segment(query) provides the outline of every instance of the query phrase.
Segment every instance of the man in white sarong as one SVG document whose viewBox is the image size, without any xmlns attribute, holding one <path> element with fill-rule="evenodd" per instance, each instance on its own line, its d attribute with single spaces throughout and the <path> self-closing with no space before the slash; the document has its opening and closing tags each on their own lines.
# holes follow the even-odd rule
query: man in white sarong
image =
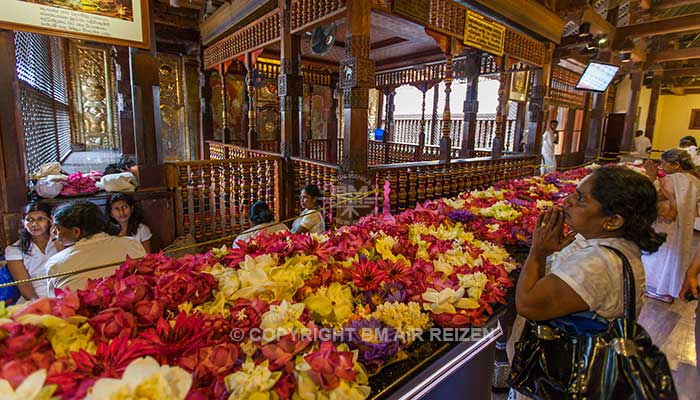
<svg viewBox="0 0 700 400">
<path fill-rule="evenodd" d="M 542 151 L 541 153 L 543 158 L 541 172 L 544 174 L 550 172 L 556 171 L 555 145 L 559 142 L 557 127 L 558 125 L 558 120 L 552 120 L 549 124 L 549 128 L 543 134 Z"/>
</svg>

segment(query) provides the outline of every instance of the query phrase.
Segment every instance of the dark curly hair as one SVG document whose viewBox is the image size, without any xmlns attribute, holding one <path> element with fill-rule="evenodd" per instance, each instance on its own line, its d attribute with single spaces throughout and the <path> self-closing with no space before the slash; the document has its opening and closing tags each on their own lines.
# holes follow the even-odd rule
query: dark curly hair
<svg viewBox="0 0 700 400">
<path fill-rule="evenodd" d="M 266 202 L 262 201 L 257 201 L 251 206 L 249 219 L 256 225 L 266 223 L 272 222 L 274 220 L 274 216 L 269 206 Z"/>
<path fill-rule="evenodd" d="M 119 201 L 125 201 L 132 209 L 132 211 L 127 224 L 127 236 L 132 236 L 136 234 L 139 226 L 143 221 L 142 213 L 135 200 L 130 196 L 121 193 L 113 196 L 107 201 L 105 209 L 105 215 L 109 218 L 112 223 L 119 225 L 117 221 L 111 216 L 112 206 Z"/>
<path fill-rule="evenodd" d="M 88 237 L 98 233 L 106 233 L 112 235 L 118 235 L 121 229 L 119 225 L 111 222 L 107 216 L 105 216 L 98 206 L 93 203 L 85 201 L 63 204 L 54 211 L 54 219 L 55 223 L 66 228 L 79 228 L 81 232 L 81 238 Z"/>
<path fill-rule="evenodd" d="M 27 230 L 24 223 L 22 223 L 19 232 L 19 248 L 22 253 L 27 255 L 31 255 L 31 251 L 32 237 L 31 233 Z M 27 204 L 23 210 L 22 219 L 23 217 L 23 221 L 29 213 L 37 211 L 44 212 L 50 220 L 51 216 L 52 209 L 49 205 L 35 202 L 30 202 L 32 203 Z"/>
<path fill-rule="evenodd" d="M 628 168 L 619 166 L 606 166 L 594 170 L 592 174 L 593 180 L 591 194 L 593 198 L 601 204 L 602 211 L 605 216 L 619 215 L 625 219 L 622 228 L 622 237 L 636 243 L 640 249 L 648 253 L 653 253 L 665 242 L 666 235 L 655 231 L 652 226 L 657 217 L 657 193 L 652 183 L 647 177 Z"/>
</svg>

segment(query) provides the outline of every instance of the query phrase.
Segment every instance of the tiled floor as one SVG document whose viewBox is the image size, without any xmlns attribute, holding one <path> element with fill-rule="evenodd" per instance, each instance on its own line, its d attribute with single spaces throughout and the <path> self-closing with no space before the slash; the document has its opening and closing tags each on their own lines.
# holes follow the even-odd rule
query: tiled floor
<svg viewBox="0 0 700 400">
<path fill-rule="evenodd" d="M 62 169 L 66 172 L 69 173 L 81 172 L 86 173 L 92 170 L 103 172 L 106 166 L 111 163 L 116 163 L 122 154 L 118 151 L 106 150 L 92 150 L 94 151 L 74 152 L 69 155 L 62 165 Z"/>
</svg>

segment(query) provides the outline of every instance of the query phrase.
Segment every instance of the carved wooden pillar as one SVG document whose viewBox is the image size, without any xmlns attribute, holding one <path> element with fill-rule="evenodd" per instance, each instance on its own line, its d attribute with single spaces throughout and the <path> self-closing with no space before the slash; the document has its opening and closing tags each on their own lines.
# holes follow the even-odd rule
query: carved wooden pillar
<svg viewBox="0 0 700 400">
<path fill-rule="evenodd" d="M 426 124 L 425 113 L 426 97 L 426 93 L 432 86 L 430 83 L 424 82 L 413 86 L 422 92 L 421 116 L 420 129 L 418 137 L 418 147 L 415 156 L 415 161 L 421 161 L 424 150 L 425 142 L 425 132 Z"/>
<path fill-rule="evenodd" d="M 115 73 L 116 77 L 116 90 L 121 99 L 121 105 L 118 110 L 119 130 L 121 148 L 122 154 L 134 155 L 135 151 L 133 125 L 133 111 L 131 93 L 131 79 L 129 71 L 129 52 L 128 47 L 116 47 L 116 53 L 115 57 L 116 67 Z"/>
<path fill-rule="evenodd" d="M 551 78 L 551 59 L 554 47 L 548 44 L 545 48 L 545 62 L 542 68 L 534 71 L 532 80 L 533 86 L 531 93 L 532 93 L 529 105 L 528 131 L 525 149 L 525 152 L 529 154 L 541 154 L 542 142 L 542 134 L 545 129 L 549 92 L 549 85 Z"/>
<path fill-rule="evenodd" d="M 478 81 L 481 64 L 481 53 L 474 53 L 468 55 L 465 61 L 465 77 L 467 82 L 467 86 L 465 100 L 463 104 L 463 122 L 462 143 L 460 151 L 460 157 L 464 158 L 473 157 L 474 153 L 477 123 L 478 105 Z"/>
<path fill-rule="evenodd" d="M 573 142 L 573 133 L 575 125 L 576 115 L 576 109 L 569 107 L 566 116 L 566 122 L 563 133 L 562 154 L 569 154 L 572 152 Z"/>
<path fill-rule="evenodd" d="M 601 143 L 603 124 L 605 113 L 606 93 L 596 93 L 592 95 L 593 99 L 593 106 L 590 115 L 590 120 L 587 133 L 588 139 L 586 147 L 585 160 L 591 160 L 598 157 Z"/>
<path fill-rule="evenodd" d="M 522 152 L 521 145 L 523 136 L 526 123 L 526 102 L 518 102 L 517 107 L 516 118 L 514 130 L 513 149 L 514 152 Z"/>
<path fill-rule="evenodd" d="M 241 118 L 240 130 L 239 135 L 245 147 L 251 148 L 251 144 L 248 140 L 249 120 L 249 112 L 252 108 L 250 106 L 250 98 L 246 82 L 247 72 L 244 72 L 243 79 L 244 84 L 242 85 Z"/>
<path fill-rule="evenodd" d="M 300 37 L 291 34 L 291 0 L 279 0 L 280 24 L 280 73 L 278 77 L 278 92 L 280 104 L 280 152 L 285 161 L 285 176 L 283 186 L 283 202 L 282 206 L 283 216 L 290 216 L 294 214 L 295 194 L 293 165 L 291 157 L 301 155 L 301 98 L 303 92 L 301 70 Z"/>
<path fill-rule="evenodd" d="M 229 143 L 230 139 L 229 140 L 230 133 L 228 117 L 229 102 L 226 84 L 227 79 L 229 63 L 223 63 L 218 67 L 218 71 L 220 76 L 221 84 L 221 90 L 222 112 L 221 118 L 222 124 L 222 143 Z"/>
<path fill-rule="evenodd" d="M 645 131 L 645 135 L 651 140 L 653 139 L 655 126 L 658 103 L 661 87 L 661 83 L 662 77 L 660 71 L 655 71 L 652 80 L 651 90 L 649 104 L 648 114 L 646 122 Z"/>
<path fill-rule="evenodd" d="M 433 100 L 433 108 L 431 117 L 430 140 L 430 145 L 437 143 L 439 114 L 438 112 L 439 90 L 439 84 L 434 87 Z"/>
<path fill-rule="evenodd" d="M 347 3 L 347 16 L 348 22 L 346 26 L 345 56 L 340 63 L 340 86 L 343 90 L 344 108 L 344 146 L 343 150 L 344 160 L 339 179 L 339 184 L 344 185 L 349 191 L 360 188 L 368 188 L 368 115 L 369 89 L 375 87 L 375 69 L 373 61 L 369 59 L 370 43 L 370 22 L 371 0 L 354 0 Z M 339 210 L 339 215 L 351 213 L 353 219 L 370 210 L 360 210 L 355 207 L 351 210 Z"/>
<path fill-rule="evenodd" d="M 0 30 L 0 59 L 4 61 L 0 63 L 0 85 L 3 89 L 3 94 L 0 98 L 0 158 L 2 162 L 3 170 L 0 176 L 0 211 L 2 211 L 0 245 L 5 246 L 15 240 L 17 236 L 17 229 L 20 225 L 21 209 L 27 201 L 27 192 L 24 129 L 21 117 L 20 92 L 16 69 L 14 37 L 14 31 Z"/>
<path fill-rule="evenodd" d="M 445 70 L 445 102 L 442 119 L 443 123 L 442 130 L 442 135 L 440 139 L 440 151 L 439 160 L 441 164 L 451 164 L 451 141 L 450 134 L 451 122 L 450 100 L 451 86 L 453 78 L 453 71 L 452 67 L 453 61 L 452 46 L 449 46 L 446 59 Z M 453 42 L 453 37 L 449 39 Z"/>
<path fill-rule="evenodd" d="M 130 60 L 132 76 L 132 96 L 134 104 L 134 129 L 136 153 L 140 184 L 141 188 L 163 188 L 165 183 L 164 177 L 161 136 L 159 64 L 153 53 L 130 48 Z"/>
<path fill-rule="evenodd" d="M 624 126 L 621 144 L 620 151 L 631 151 L 633 146 L 632 141 L 634 135 L 635 125 L 637 114 L 637 110 L 639 102 L 640 92 L 642 80 L 642 70 L 638 70 L 630 73 L 631 86 L 630 89 L 630 94 Z"/>
<path fill-rule="evenodd" d="M 333 164 L 337 164 L 338 128 L 338 111 L 339 97 L 337 85 L 338 83 L 338 78 L 334 74 L 331 79 L 331 104 L 328 116 L 326 133 L 327 131 L 326 162 Z"/>
<path fill-rule="evenodd" d="M 200 123 L 201 127 L 200 134 L 200 159 L 209 159 L 209 150 L 208 145 L 206 142 L 214 139 L 213 133 L 214 127 L 214 122 L 212 106 L 212 88 L 210 79 L 212 71 L 208 71 L 204 69 L 203 49 L 200 49 L 199 60 L 200 69 L 199 72 L 199 92 L 201 101 L 200 114 Z"/>
<path fill-rule="evenodd" d="M 253 72 L 255 64 L 255 56 L 250 52 L 245 54 L 245 65 L 247 72 L 245 83 L 247 89 L 246 91 L 248 95 L 248 124 L 247 139 L 246 141 L 249 149 L 257 148 L 257 133 L 255 129 L 256 125 L 256 91 L 254 85 L 254 79 Z"/>
<path fill-rule="evenodd" d="M 281 141 L 280 146 L 282 155 L 286 157 L 301 155 L 301 145 L 300 112 L 301 102 L 300 98 L 303 94 L 302 80 L 300 70 L 300 37 L 291 34 L 291 0 L 280 0 L 279 4 L 280 12 L 280 30 L 281 34 L 280 55 L 280 73 L 278 77 L 278 93 L 280 100 Z"/>
<path fill-rule="evenodd" d="M 495 129 L 495 133 L 492 144 L 492 158 L 498 158 L 502 156 L 503 149 L 505 138 L 505 134 L 508 113 L 508 95 L 510 84 L 510 74 L 508 71 L 507 55 L 502 55 L 501 70 L 499 79 L 498 102 L 496 113 Z"/>
<path fill-rule="evenodd" d="M 392 86 L 384 86 L 383 91 L 387 98 L 386 104 L 385 123 L 386 128 L 382 137 L 383 147 L 383 159 L 382 163 L 388 163 L 389 157 L 389 146 L 386 144 L 391 141 L 395 141 L 395 122 L 394 118 L 395 106 L 395 91 L 396 87 Z"/>
</svg>

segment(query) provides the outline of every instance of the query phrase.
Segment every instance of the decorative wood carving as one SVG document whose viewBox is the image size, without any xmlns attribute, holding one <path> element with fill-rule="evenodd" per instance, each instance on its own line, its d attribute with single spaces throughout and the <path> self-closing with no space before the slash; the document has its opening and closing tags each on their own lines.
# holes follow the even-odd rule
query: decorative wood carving
<svg viewBox="0 0 700 400">
<path fill-rule="evenodd" d="M 274 10 L 240 30 L 217 42 L 204 50 L 204 60 L 205 68 L 212 68 L 226 61 L 231 60 L 249 51 L 260 48 L 275 41 L 279 40 L 280 34 L 280 14 L 278 10 Z"/>
<path fill-rule="evenodd" d="M 184 75 L 182 58 L 174 55 L 159 54 L 158 59 L 160 64 L 159 71 L 160 93 L 160 111 L 162 138 L 163 160 L 188 160 L 190 152 L 190 132 L 189 127 L 186 123 L 186 117 L 184 97 L 184 88 L 183 79 Z"/>
<path fill-rule="evenodd" d="M 75 120 L 80 122 L 73 142 L 86 144 L 86 148 L 119 149 L 119 140 L 116 134 L 115 113 L 116 108 L 113 83 L 114 75 L 112 57 L 108 47 L 100 45 L 89 45 L 71 41 L 71 67 L 75 98 L 74 99 Z"/>
</svg>

